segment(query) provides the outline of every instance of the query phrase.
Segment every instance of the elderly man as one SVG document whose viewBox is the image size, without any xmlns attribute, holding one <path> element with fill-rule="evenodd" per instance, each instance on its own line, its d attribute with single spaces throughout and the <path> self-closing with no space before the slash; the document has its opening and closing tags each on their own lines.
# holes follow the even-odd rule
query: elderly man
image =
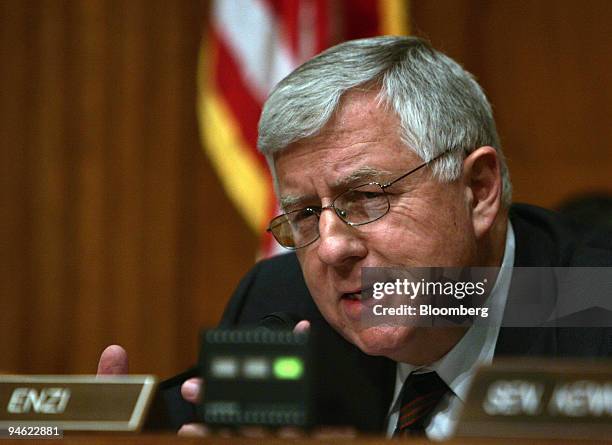
<svg viewBox="0 0 612 445">
<path fill-rule="evenodd" d="M 527 206 L 510 206 L 511 184 L 489 103 L 478 83 L 461 66 L 420 39 L 408 37 L 380 37 L 343 43 L 313 58 L 280 82 L 265 104 L 259 127 L 259 147 L 269 163 L 284 213 L 271 221 L 269 229 L 280 244 L 296 252 L 261 262 L 245 278 L 230 301 L 221 325 L 227 327 L 255 323 L 270 312 L 286 311 L 300 317 L 297 329 L 336 330 L 342 354 L 329 358 L 330 366 L 338 366 L 336 407 L 361 430 L 385 432 L 389 435 L 420 432 L 438 438 L 448 436 L 476 366 L 501 355 L 610 355 L 602 330 L 565 331 L 552 329 L 500 329 L 504 309 L 510 302 L 511 266 L 563 266 L 588 263 L 592 257 L 574 229 L 546 211 Z M 484 327 L 444 328 L 417 326 L 362 326 L 359 315 L 368 303 L 362 289 L 362 267 L 503 266 L 488 301 L 493 322 Z M 183 384 L 182 394 L 188 401 L 196 401 L 200 383 L 192 379 Z M 605 252 L 592 261 L 605 265 L 612 265 L 612 248 L 608 239 Z M 192 425 L 183 428 L 184 432 L 198 430 Z"/>
</svg>

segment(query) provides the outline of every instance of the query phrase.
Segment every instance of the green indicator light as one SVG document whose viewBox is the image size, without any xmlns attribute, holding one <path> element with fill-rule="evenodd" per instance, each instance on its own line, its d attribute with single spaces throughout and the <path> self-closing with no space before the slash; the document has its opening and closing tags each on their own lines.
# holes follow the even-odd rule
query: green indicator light
<svg viewBox="0 0 612 445">
<path fill-rule="evenodd" d="M 275 360 L 273 365 L 274 373 L 275 377 L 279 379 L 291 380 L 295 380 L 300 379 L 302 375 L 304 370 L 303 362 L 300 358 L 296 357 L 289 356 L 287 357 L 280 357 Z"/>
</svg>

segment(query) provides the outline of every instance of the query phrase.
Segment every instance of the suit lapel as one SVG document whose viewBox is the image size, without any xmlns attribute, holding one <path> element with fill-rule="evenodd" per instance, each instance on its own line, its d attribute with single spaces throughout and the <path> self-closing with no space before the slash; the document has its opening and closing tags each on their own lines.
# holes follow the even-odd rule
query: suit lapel
<svg viewBox="0 0 612 445">
<path fill-rule="evenodd" d="M 510 217 L 515 235 L 515 267 L 551 267 L 557 265 L 559 258 L 557 245 L 548 232 L 542 229 L 544 221 L 538 221 L 540 215 L 534 213 L 530 206 L 513 206 L 510 212 Z M 519 355 L 524 356 L 544 356 L 555 355 L 557 351 L 557 337 L 555 328 L 545 327 L 518 327 L 502 325 L 495 349 L 495 357 Z M 520 303 L 532 295 L 542 295 L 542 283 L 537 283 L 537 288 L 533 285 L 529 288 L 519 283 L 513 276 L 510 288 L 505 311 L 505 324 L 509 313 L 520 313 L 526 309 Z M 555 285 L 552 278 L 545 283 L 546 291 L 550 292 L 550 287 Z"/>
</svg>

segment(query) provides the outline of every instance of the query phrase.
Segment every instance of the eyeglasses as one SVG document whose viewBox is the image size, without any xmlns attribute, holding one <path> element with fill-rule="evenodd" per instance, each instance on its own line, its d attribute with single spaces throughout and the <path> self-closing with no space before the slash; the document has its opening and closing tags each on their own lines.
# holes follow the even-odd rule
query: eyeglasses
<svg viewBox="0 0 612 445">
<path fill-rule="evenodd" d="M 323 210 L 332 209 L 343 222 L 350 226 L 361 226 L 375 221 L 386 215 L 390 209 L 390 201 L 386 189 L 401 180 L 423 168 L 449 152 L 445 151 L 431 160 L 421 164 L 390 182 L 383 184 L 372 182 L 354 187 L 347 190 L 335 197 L 329 206 L 312 206 L 292 211 L 278 216 L 272 219 L 267 230 L 271 233 L 280 245 L 286 249 L 293 250 L 305 247 L 319 239 L 319 219 Z"/>
</svg>

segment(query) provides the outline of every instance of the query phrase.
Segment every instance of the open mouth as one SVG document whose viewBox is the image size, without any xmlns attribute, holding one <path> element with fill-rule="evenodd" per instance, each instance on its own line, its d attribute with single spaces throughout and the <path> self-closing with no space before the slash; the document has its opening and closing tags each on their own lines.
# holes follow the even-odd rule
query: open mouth
<svg viewBox="0 0 612 445">
<path fill-rule="evenodd" d="M 367 301 L 372 299 L 372 288 L 368 289 L 362 289 L 354 292 L 346 293 L 342 294 L 341 299 L 352 301 Z"/>
<path fill-rule="evenodd" d="M 341 298 L 344 299 L 352 301 L 361 301 L 362 299 L 362 293 L 360 292 L 356 292 L 352 293 L 347 293 L 343 294 Z"/>
<path fill-rule="evenodd" d="M 341 294 L 340 300 L 343 304 L 341 306 L 346 317 L 353 322 L 360 322 L 365 315 L 371 311 L 371 308 L 378 302 L 372 297 L 372 293 L 364 289 L 360 289 L 353 292 L 348 292 Z"/>
</svg>

